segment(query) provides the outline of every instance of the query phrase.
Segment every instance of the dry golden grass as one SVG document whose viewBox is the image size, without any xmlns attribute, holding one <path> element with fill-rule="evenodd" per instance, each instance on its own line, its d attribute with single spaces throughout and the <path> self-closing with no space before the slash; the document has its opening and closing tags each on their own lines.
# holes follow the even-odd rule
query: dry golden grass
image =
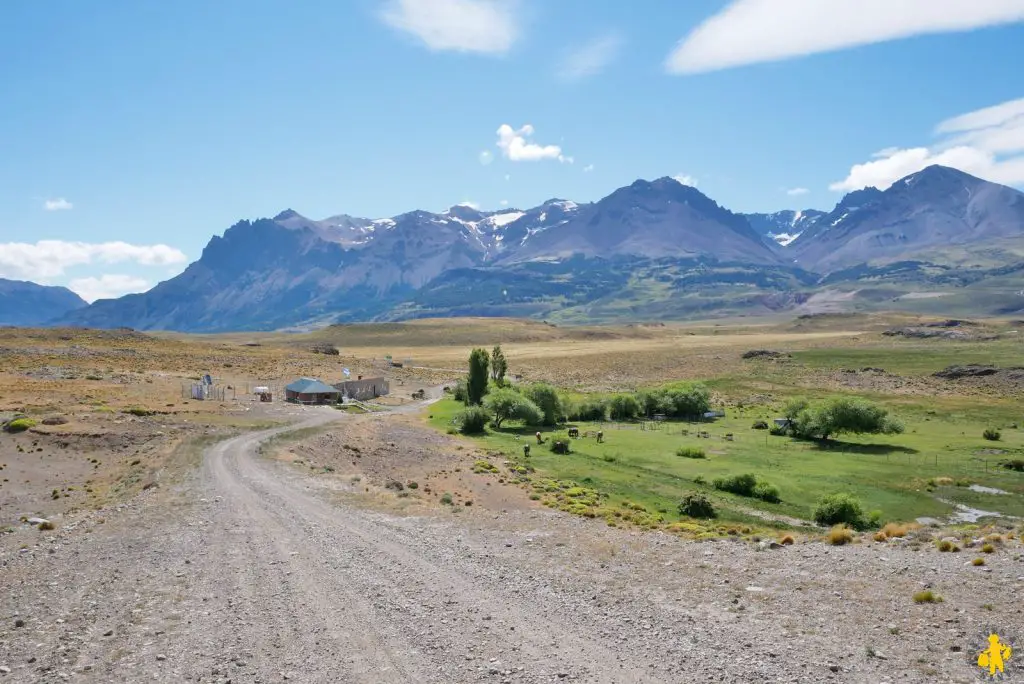
<svg viewBox="0 0 1024 684">
<path fill-rule="evenodd" d="M 854 538 L 853 530 L 846 526 L 840 524 L 831 528 L 827 537 L 828 542 L 832 545 L 837 546 L 845 545 L 852 542 Z"/>
<path fill-rule="evenodd" d="M 795 542 L 794 536 L 787 534 L 780 539 L 780 543 L 785 546 L 793 545 Z"/>
</svg>

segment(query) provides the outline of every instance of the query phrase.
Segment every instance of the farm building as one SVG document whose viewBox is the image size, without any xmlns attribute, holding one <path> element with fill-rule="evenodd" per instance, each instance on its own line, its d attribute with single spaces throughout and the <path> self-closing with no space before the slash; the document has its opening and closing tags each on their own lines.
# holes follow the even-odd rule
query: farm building
<svg viewBox="0 0 1024 684">
<path fill-rule="evenodd" d="M 308 404 L 321 404 L 337 402 L 341 394 L 339 390 L 314 378 L 301 378 L 285 386 L 286 400 L 297 403 Z"/>
<path fill-rule="evenodd" d="M 334 388 L 341 393 L 341 396 L 362 401 L 372 399 L 389 394 L 389 382 L 382 377 L 368 378 L 365 379 L 360 376 L 355 380 L 348 380 L 340 382 L 334 385 Z"/>
</svg>

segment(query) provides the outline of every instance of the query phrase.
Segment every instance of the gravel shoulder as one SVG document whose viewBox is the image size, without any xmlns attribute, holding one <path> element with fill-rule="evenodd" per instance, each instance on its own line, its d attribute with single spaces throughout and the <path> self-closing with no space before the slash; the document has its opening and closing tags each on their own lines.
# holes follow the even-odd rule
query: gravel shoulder
<svg viewBox="0 0 1024 684">
<path fill-rule="evenodd" d="M 684 542 L 668 535 L 607 528 L 592 521 L 531 508 L 453 513 L 447 506 L 429 514 L 395 515 L 357 506 L 355 497 L 293 466 L 257 456 L 259 443 L 285 431 L 325 425 L 343 434 L 349 417 L 327 408 L 305 412 L 295 426 L 244 434 L 208 448 L 201 466 L 179 485 L 147 491 L 129 503 L 86 515 L 0 558 L 0 666 L 11 671 L 0 677 L 19 682 L 523 682 L 892 682 L 975 681 L 968 647 L 984 624 L 1024 636 L 1019 597 L 1024 589 L 1024 549 L 1018 544 L 997 550 L 982 569 L 968 565 L 973 556 L 909 550 L 893 544 L 859 544 L 839 549 L 812 542 L 764 552 L 742 542 Z M 927 585 L 946 600 L 937 604 L 914 604 L 910 596 Z"/>
</svg>

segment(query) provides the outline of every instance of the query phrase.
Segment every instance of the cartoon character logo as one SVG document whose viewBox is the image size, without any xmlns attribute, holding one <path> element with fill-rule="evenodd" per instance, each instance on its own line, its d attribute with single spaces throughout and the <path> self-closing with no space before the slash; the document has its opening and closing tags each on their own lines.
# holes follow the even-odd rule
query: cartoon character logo
<svg viewBox="0 0 1024 684">
<path fill-rule="evenodd" d="M 1000 636 L 995 633 L 991 633 L 988 637 L 988 646 L 977 655 L 977 664 L 979 668 L 987 669 L 988 675 L 992 678 L 1005 674 L 1007 665 L 1013 655 L 1013 651 L 1012 647 L 1002 642 Z"/>
</svg>

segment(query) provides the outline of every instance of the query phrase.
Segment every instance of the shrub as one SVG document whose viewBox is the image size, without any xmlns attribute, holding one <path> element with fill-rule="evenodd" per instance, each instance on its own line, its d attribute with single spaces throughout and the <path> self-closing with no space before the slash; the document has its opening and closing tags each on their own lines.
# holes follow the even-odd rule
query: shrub
<svg viewBox="0 0 1024 684">
<path fill-rule="evenodd" d="M 886 535 L 883 531 L 877 531 L 873 536 L 874 541 L 878 542 L 882 542 L 887 541 L 888 537 Z"/>
<path fill-rule="evenodd" d="M 1014 459 L 1015 460 L 1010 460 L 1003 463 L 1003 467 L 1007 469 L 1013 470 L 1019 472 L 1024 472 L 1024 460 Z"/>
<path fill-rule="evenodd" d="M 38 527 L 40 531 L 50 531 L 55 529 L 55 524 L 51 521 L 45 520 L 39 524 Z"/>
<path fill-rule="evenodd" d="M 630 420 L 635 418 L 641 413 L 641 406 L 639 401 L 634 395 L 626 394 L 619 394 L 611 397 L 608 402 L 609 415 L 612 420 Z"/>
<path fill-rule="evenodd" d="M 882 528 L 881 532 L 888 538 L 900 537 L 901 538 L 906 536 L 909 531 L 909 526 L 895 523 L 888 523 Z"/>
<path fill-rule="evenodd" d="M 545 383 L 536 383 L 525 388 L 523 394 L 538 408 L 540 415 L 540 423 L 547 426 L 555 426 L 564 414 L 560 398 L 555 388 Z"/>
<path fill-rule="evenodd" d="M 487 423 L 490 418 L 490 413 L 484 408 L 480 406 L 470 406 L 456 415 L 456 421 L 459 426 L 460 430 L 463 434 L 480 434 L 484 432 Z"/>
<path fill-rule="evenodd" d="M 935 543 L 939 552 L 953 552 L 956 547 L 954 543 L 948 540 L 942 540 Z"/>
<path fill-rule="evenodd" d="M 440 499 L 440 503 L 444 505 L 453 505 L 453 499 L 451 494 L 446 492 L 442 496 Z"/>
<path fill-rule="evenodd" d="M 385 488 L 391 490 L 397 491 L 401 491 L 404 489 L 404 485 L 400 482 L 396 480 L 390 480 L 385 484 Z"/>
<path fill-rule="evenodd" d="M 566 413 L 569 420 L 591 422 L 600 422 L 606 420 L 607 416 L 607 406 L 605 402 L 599 399 L 588 399 L 576 403 L 567 409 Z"/>
<path fill-rule="evenodd" d="M 942 597 L 935 594 L 930 590 L 926 590 L 915 593 L 913 596 L 914 603 L 940 603 L 943 601 Z"/>
<path fill-rule="evenodd" d="M 419 485 L 416 481 L 411 481 L 406 484 L 408 489 L 414 490 L 418 489 Z"/>
<path fill-rule="evenodd" d="M 985 543 L 981 548 L 981 552 L 988 554 L 994 553 L 996 547 L 991 543 Z"/>
<path fill-rule="evenodd" d="M 682 515 L 694 518 L 714 518 L 716 514 L 712 503 L 706 495 L 698 492 L 686 494 L 678 506 L 678 512 Z"/>
<path fill-rule="evenodd" d="M 752 429 L 757 430 L 769 430 L 769 424 L 765 421 L 759 420 L 752 425 Z"/>
<path fill-rule="evenodd" d="M 141 407 L 130 407 L 123 412 L 137 417 L 145 417 L 149 416 L 154 415 L 154 411 L 149 410 Z"/>
<path fill-rule="evenodd" d="M 783 536 L 779 543 L 785 546 L 793 545 L 795 542 L 794 536 L 788 534 Z"/>
<path fill-rule="evenodd" d="M 986 428 L 983 433 L 983 439 L 991 441 L 998 441 L 1001 439 L 1001 435 L 1000 431 L 994 428 Z"/>
<path fill-rule="evenodd" d="M 716 489 L 747 497 L 753 496 L 757 481 L 755 476 L 751 474 L 742 474 L 729 477 L 715 478 L 712 483 L 713 487 Z"/>
<path fill-rule="evenodd" d="M 493 390 L 486 395 L 483 402 L 485 408 L 493 414 L 492 422 L 496 428 L 500 428 L 501 424 L 506 420 L 519 420 L 530 425 L 540 424 L 544 420 L 544 416 L 540 408 L 532 401 L 511 388 L 499 388 Z"/>
<path fill-rule="evenodd" d="M 983 566 L 987 563 L 986 562 L 984 558 L 979 557 L 974 559 L 973 558 L 972 565 L 975 566 Z"/>
<path fill-rule="evenodd" d="M 828 535 L 828 540 L 830 544 L 837 546 L 845 545 L 853 541 L 853 531 L 845 525 L 841 524 L 837 524 L 832 527 Z"/>
<path fill-rule="evenodd" d="M 851 494 L 845 493 L 836 493 L 822 498 L 814 510 L 814 520 L 820 525 L 827 525 L 846 524 L 856 529 L 860 529 L 866 525 L 863 509 L 859 500 Z"/>
<path fill-rule="evenodd" d="M 23 432 L 35 426 L 37 421 L 29 418 L 17 418 L 7 423 L 5 427 L 6 431 L 13 433 Z"/>
<path fill-rule="evenodd" d="M 679 457 L 693 459 L 702 459 L 706 458 L 705 450 L 697 447 L 681 447 L 676 450 L 676 455 Z"/>
<path fill-rule="evenodd" d="M 468 392 L 466 378 L 460 378 L 456 383 L 452 392 L 453 397 L 454 399 L 463 403 L 467 403 L 468 399 Z"/>
<path fill-rule="evenodd" d="M 769 428 L 769 434 L 773 436 L 786 436 L 788 433 L 788 428 L 774 425 Z"/>
<path fill-rule="evenodd" d="M 763 481 L 756 484 L 753 491 L 753 496 L 764 501 L 772 503 L 779 503 L 781 500 L 779 490 L 775 485 Z"/>
</svg>

